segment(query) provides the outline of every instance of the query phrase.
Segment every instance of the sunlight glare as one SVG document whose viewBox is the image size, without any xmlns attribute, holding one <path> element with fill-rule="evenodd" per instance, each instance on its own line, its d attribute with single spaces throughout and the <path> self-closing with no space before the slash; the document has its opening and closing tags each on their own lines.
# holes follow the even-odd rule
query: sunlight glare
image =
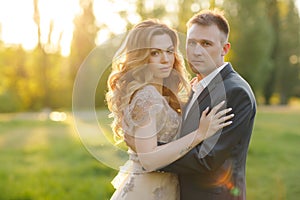
<svg viewBox="0 0 300 200">
<path fill-rule="evenodd" d="M 130 6 L 129 2 L 124 1 L 126 2 L 121 1 L 117 3 L 115 3 L 107 1 L 94 1 L 94 14 L 96 18 L 98 26 L 99 25 L 100 26 L 104 24 L 108 27 L 108 29 L 112 31 L 113 33 L 118 34 L 122 33 L 125 30 L 126 24 L 125 20 L 121 17 L 119 16 L 119 12 L 121 11 L 125 11 L 129 13 L 132 13 L 135 9 L 134 7 Z"/>
<path fill-rule="evenodd" d="M 54 44 L 55 48 L 60 47 L 62 55 L 68 55 L 70 51 L 70 44 L 72 39 L 73 29 L 73 23 L 74 15 L 80 12 L 80 8 L 79 5 L 78 0 L 63 0 L 65 1 L 57 0 L 40 0 L 39 5 L 41 16 L 41 23 L 43 32 L 42 33 L 42 42 L 47 43 L 51 20 L 54 22 L 54 26 L 52 35 L 51 40 L 52 44 Z"/>
<path fill-rule="evenodd" d="M 67 113 L 54 111 L 49 114 L 49 118 L 53 121 L 60 122 L 60 121 L 64 121 L 67 119 L 67 115 L 65 114 Z"/>
<path fill-rule="evenodd" d="M 37 28 L 33 18 L 34 9 L 33 6 L 33 0 L 12 0 L 8 1 L 0 0 L 0 22 L 2 30 L 1 39 L 7 44 L 21 44 L 26 50 L 30 50 L 36 47 L 38 41 L 37 34 Z M 49 31 L 50 23 L 52 20 L 54 24 L 51 40 L 51 47 L 58 49 L 60 47 L 63 55 L 69 54 L 71 41 L 73 32 L 73 23 L 74 15 L 79 12 L 80 8 L 77 0 L 66 0 L 62 1 L 58 0 L 39 0 L 39 4 L 41 24 L 41 40 L 43 44 L 47 43 Z"/>
<path fill-rule="evenodd" d="M 19 44 L 23 46 L 25 50 L 30 50 L 35 48 L 38 42 L 36 25 L 33 19 L 34 8 L 33 7 L 33 0 L 0 0 L 0 39 L 4 41 L 4 43 L 10 45 Z M 49 51 L 54 50 L 60 50 L 62 55 L 66 56 L 69 55 L 74 26 L 73 21 L 76 14 L 80 13 L 79 0 L 39 0 L 39 4 L 42 32 L 42 43 L 45 44 L 48 42 L 48 38 L 50 23 L 52 20 L 54 24 L 51 40 L 51 45 L 48 46 Z M 120 34 L 126 31 L 126 20 L 133 24 L 137 23 L 141 20 L 140 16 L 136 14 L 136 0 L 122 1 L 94 0 L 94 13 L 97 24 L 101 28 L 98 34 L 97 40 L 97 44 L 107 40 L 111 33 L 116 34 Z M 165 0 L 160 2 L 165 5 L 168 12 L 176 11 L 177 7 L 170 1 Z M 144 3 L 148 10 L 154 6 L 154 1 L 148 0 Z M 209 7 L 208 1 L 203 1 L 200 7 L 205 8 Z M 300 9 L 300 0 L 296 0 L 295 2 L 298 9 Z M 119 15 L 119 11 L 126 13 L 126 18 Z M 224 0 L 216 0 L 216 4 L 222 4 Z M 193 11 L 200 9 L 194 5 Z"/>
<path fill-rule="evenodd" d="M 12 0 L 8 1 L 0 0 L 0 22 L 2 31 L 1 36 L 1 40 L 5 41 L 5 43 L 9 45 L 12 44 L 22 44 L 24 48 L 28 50 L 32 49 L 36 46 L 37 42 L 37 36 L 33 33 L 37 33 L 36 27 L 33 21 L 33 7 L 32 0 Z"/>
</svg>

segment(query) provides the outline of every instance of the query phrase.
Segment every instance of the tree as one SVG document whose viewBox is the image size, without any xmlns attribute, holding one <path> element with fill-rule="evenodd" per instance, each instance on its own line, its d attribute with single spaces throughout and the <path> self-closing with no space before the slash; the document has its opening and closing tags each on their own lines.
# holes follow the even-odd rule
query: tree
<svg viewBox="0 0 300 200">
<path fill-rule="evenodd" d="M 178 3 L 178 4 L 180 7 L 180 9 L 178 11 L 178 18 L 177 16 L 179 23 L 178 21 L 177 29 L 179 32 L 186 33 L 186 28 L 187 30 L 186 24 L 191 17 L 192 17 L 193 13 L 191 10 L 191 7 L 194 2 L 194 0 L 179 0 Z"/>
<path fill-rule="evenodd" d="M 146 0 L 137 0 L 136 3 L 136 7 L 137 7 L 136 11 L 137 13 L 141 18 L 143 20 L 150 18 L 156 18 L 160 19 L 164 16 L 166 15 L 165 6 L 162 2 L 156 3 L 158 2 L 152 1 L 153 2 L 148 1 L 148 2 L 153 4 L 153 8 L 152 9 L 148 9 L 145 5 Z"/>
<path fill-rule="evenodd" d="M 272 32 L 270 24 L 265 15 L 266 5 L 264 1 L 255 0 L 251 1 L 245 0 L 226 0 L 224 3 L 225 10 L 231 25 L 231 35 L 230 33 L 231 50 L 226 58 L 232 62 L 235 68 L 250 84 L 253 88 L 254 92 L 258 94 L 261 92 L 261 88 L 265 85 L 266 77 L 272 67 L 270 58 L 270 54 L 273 38 Z"/>
<path fill-rule="evenodd" d="M 297 9 L 293 0 L 288 0 L 281 5 L 281 9 L 280 30 L 281 36 L 278 41 L 279 48 L 277 58 L 277 83 L 277 90 L 279 94 L 280 104 L 287 105 L 291 96 L 295 94 L 295 89 L 299 84 L 299 80 L 300 64 L 298 58 L 300 54 L 300 41 L 299 32 L 300 22 L 299 13 Z"/>
<path fill-rule="evenodd" d="M 49 94 L 48 81 L 47 70 L 48 72 L 47 57 L 45 47 L 42 43 L 41 36 L 41 31 L 40 14 L 38 5 L 39 1 L 40 0 L 33 0 L 34 8 L 34 14 L 33 18 L 35 23 L 37 27 L 38 44 L 35 50 L 36 54 L 36 62 L 38 77 L 37 75 L 38 87 L 40 88 L 36 89 L 41 93 L 42 93 L 36 101 L 41 101 L 39 104 L 42 106 L 49 107 Z"/>
<path fill-rule="evenodd" d="M 50 21 L 49 26 L 49 31 L 46 36 L 48 40 L 45 42 L 42 41 L 41 18 L 39 8 L 39 0 L 33 0 L 34 8 L 34 13 L 33 18 L 35 23 L 37 27 L 37 32 L 38 42 L 37 46 L 32 53 L 26 60 L 27 63 L 31 63 L 26 66 L 26 71 L 29 75 L 27 82 L 23 82 L 23 87 L 27 86 L 27 93 L 22 92 L 20 91 L 24 99 L 26 95 L 27 101 L 24 102 L 25 108 L 37 110 L 43 108 L 57 108 L 62 106 L 66 106 L 68 101 L 71 104 L 67 97 L 71 95 L 66 91 L 70 90 L 69 83 L 68 79 L 61 77 L 65 84 L 58 85 L 61 69 L 63 68 L 62 64 L 64 59 L 60 54 L 60 41 L 62 34 L 61 32 L 57 44 L 57 48 L 54 48 L 54 42 L 50 39 L 52 38 L 53 30 L 55 25 L 53 21 Z M 58 94 L 61 90 L 65 91 L 59 95 Z M 57 101 L 57 96 L 60 96 L 59 101 Z"/>
<path fill-rule="evenodd" d="M 20 45 L 17 46 L 4 48 L 0 52 L 1 60 L 0 77 L 1 81 L 0 88 L 0 112 L 9 112 L 18 111 L 22 109 L 24 100 L 20 94 L 20 83 L 27 79 L 27 75 L 24 64 L 25 66 L 26 53 Z"/>
<path fill-rule="evenodd" d="M 266 4 L 268 9 L 267 12 L 267 16 L 270 23 L 273 37 L 272 46 L 270 54 L 271 66 L 269 73 L 266 73 L 265 79 L 266 79 L 265 83 L 263 87 L 263 91 L 262 93 L 264 97 L 265 103 L 267 105 L 271 104 L 271 98 L 274 92 L 275 92 L 276 78 L 277 70 L 279 66 L 279 61 L 278 56 L 280 53 L 279 44 L 279 40 L 281 33 L 279 22 L 279 11 L 278 7 L 277 0 L 270 0 L 266 2 Z"/>
<path fill-rule="evenodd" d="M 86 57 L 96 45 L 95 42 L 96 37 L 99 29 L 96 25 L 96 20 L 93 11 L 93 1 L 91 0 L 80 0 L 80 5 L 82 10 L 81 14 L 76 17 L 74 21 L 74 28 L 73 37 L 71 45 L 71 52 L 69 58 L 71 79 L 74 80 L 77 72 L 80 66 Z"/>
</svg>

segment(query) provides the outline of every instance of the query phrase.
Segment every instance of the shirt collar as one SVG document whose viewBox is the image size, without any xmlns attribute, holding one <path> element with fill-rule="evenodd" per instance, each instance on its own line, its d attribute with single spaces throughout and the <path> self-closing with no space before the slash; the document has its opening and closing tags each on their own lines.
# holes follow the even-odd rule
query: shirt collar
<svg viewBox="0 0 300 200">
<path fill-rule="evenodd" d="M 217 74 L 229 63 L 227 62 L 224 63 L 224 64 L 217 68 L 208 75 L 201 80 L 199 81 L 195 81 L 192 86 L 192 90 L 195 92 L 201 90 L 201 88 L 204 88 L 208 86 L 208 85 Z"/>
</svg>

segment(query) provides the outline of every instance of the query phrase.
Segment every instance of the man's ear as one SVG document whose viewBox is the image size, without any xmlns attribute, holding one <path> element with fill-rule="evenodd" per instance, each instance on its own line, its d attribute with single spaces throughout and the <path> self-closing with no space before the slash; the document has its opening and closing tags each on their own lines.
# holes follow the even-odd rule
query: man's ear
<svg viewBox="0 0 300 200">
<path fill-rule="evenodd" d="M 224 56 L 229 52 L 231 45 L 229 42 L 227 42 L 223 45 L 222 54 L 220 55 Z"/>
</svg>

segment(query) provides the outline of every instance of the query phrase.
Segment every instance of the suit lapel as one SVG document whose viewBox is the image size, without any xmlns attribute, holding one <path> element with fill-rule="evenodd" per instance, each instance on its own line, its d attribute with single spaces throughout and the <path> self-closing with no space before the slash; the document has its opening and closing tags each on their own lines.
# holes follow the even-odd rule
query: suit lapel
<svg viewBox="0 0 300 200">
<path fill-rule="evenodd" d="M 199 107 L 201 107 L 200 105 L 205 99 L 210 98 L 209 95 L 215 88 L 218 84 L 224 80 L 229 73 L 234 71 L 230 63 L 228 63 L 212 80 L 208 85 L 200 94 L 197 98 L 195 102 L 193 104 L 187 115 L 186 119 L 187 121 L 192 112 L 199 112 Z M 201 110 L 200 110 L 201 112 L 203 111 Z M 204 107 L 203 109 L 205 109 Z"/>
</svg>

